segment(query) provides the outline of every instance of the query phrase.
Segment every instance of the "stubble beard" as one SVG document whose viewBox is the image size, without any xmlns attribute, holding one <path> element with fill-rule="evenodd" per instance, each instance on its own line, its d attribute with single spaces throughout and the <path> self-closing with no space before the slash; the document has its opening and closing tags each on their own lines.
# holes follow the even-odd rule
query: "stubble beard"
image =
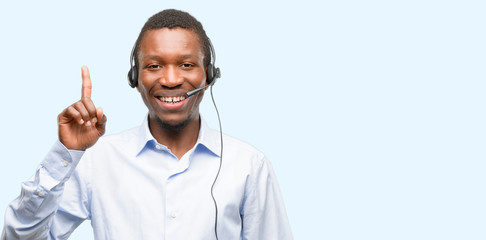
<svg viewBox="0 0 486 240">
<path fill-rule="evenodd" d="M 169 131 L 180 131 L 186 127 L 190 122 L 191 121 L 191 117 L 189 117 L 182 122 L 178 123 L 170 123 L 162 121 L 160 118 L 156 117 L 155 119 L 157 124 L 158 125 L 163 129 Z"/>
</svg>

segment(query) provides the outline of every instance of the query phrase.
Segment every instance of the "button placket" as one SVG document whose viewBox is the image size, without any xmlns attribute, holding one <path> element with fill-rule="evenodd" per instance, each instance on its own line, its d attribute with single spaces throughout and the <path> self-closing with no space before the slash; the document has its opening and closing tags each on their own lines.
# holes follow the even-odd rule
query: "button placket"
<svg viewBox="0 0 486 240">
<path fill-rule="evenodd" d="M 167 202 L 166 203 L 166 216 L 170 222 L 172 222 L 176 220 L 179 216 L 178 208 L 178 204 L 175 198 L 174 197 L 175 192 L 173 191 L 176 191 L 174 183 L 174 178 L 170 177 L 166 180 L 166 187 L 167 185 L 166 191 L 167 199 L 166 197 Z M 172 226 L 169 223 L 168 227 Z"/>
</svg>

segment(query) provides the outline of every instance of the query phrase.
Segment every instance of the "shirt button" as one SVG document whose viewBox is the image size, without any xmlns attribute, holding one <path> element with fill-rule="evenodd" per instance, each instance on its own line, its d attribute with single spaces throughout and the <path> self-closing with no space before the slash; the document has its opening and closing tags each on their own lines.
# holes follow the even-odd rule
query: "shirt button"
<svg viewBox="0 0 486 240">
<path fill-rule="evenodd" d="M 43 197 L 44 195 L 45 194 L 41 191 L 40 191 L 36 194 L 40 197 Z"/>
<path fill-rule="evenodd" d="M 63 166 L 67 167 L 69 164 L 70 163 L 66 160 L 63 161 Z"/>
<path fill-rule="evenodd" d="M 161 148 L 161 146 L 157 144 L 155 147 L 156 147 L 156 149 L 160 150 Z"/>
<path fill-rule="evenodd" d="M 172 218 L 176 218 L 177 216 L 178 215 L 174 212 L 172 212 L 171 215 Z"/>
</svg>

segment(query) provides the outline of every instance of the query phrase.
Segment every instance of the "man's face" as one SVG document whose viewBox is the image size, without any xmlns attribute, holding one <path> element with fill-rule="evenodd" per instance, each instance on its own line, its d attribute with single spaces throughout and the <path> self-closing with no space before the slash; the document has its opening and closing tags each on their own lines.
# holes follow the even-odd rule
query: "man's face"
<svg viewBox="0 0 486 240">
<path fill-rule="evenodd" d="M 165 128 L 178 129 L 182 128 L 192 120 L 198 120 L 199 114 L 199 104 L 203 96 L 202 92 L 190 98 L 185 98 L 185 93 L 200 87 L 204 86 L 206 78 L 205 68 L 203 64 L 204 58 L 204 54 L 199 40 L 197 34 L 189 30 L 178 28 L 173 29 L 163 28 L 161 29 L 147 31 L 141 42 L 138 58 L 139 60 L 139 83 L 137 88 L 141 95 L 143 100 L 149 111 L 149 116 L 151 123 L 157 123 Z"/>
</svg>

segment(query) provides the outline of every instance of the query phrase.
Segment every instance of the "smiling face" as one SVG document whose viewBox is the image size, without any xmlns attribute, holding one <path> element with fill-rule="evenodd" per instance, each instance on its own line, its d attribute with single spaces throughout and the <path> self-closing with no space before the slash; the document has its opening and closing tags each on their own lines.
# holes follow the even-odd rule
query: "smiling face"
<svg viewBox="0 0 486 240">
<path fill-rule="evenodd" d="M 199 116 L 199 105 L 203 96 L 202 92 L 190 98 L 185 98 L 185 93 L 205 85 L 206 76 L 204 64 L 204 54 L 197 34 L 189 30 L 178 28 L 171 29 L 163 28 L 162 29 L 150 30 L 146 32 L 141 42 L 138 56 L 139 68 L 139 82 L 137 88 L 141 95 L 143 100 L 149 111 L 149 121 L 151 129 L 161 127 L 167 130 L 179 130 L 184 128 L 188 124 L 192 122 L 198 124 Z"/>
</svg>

